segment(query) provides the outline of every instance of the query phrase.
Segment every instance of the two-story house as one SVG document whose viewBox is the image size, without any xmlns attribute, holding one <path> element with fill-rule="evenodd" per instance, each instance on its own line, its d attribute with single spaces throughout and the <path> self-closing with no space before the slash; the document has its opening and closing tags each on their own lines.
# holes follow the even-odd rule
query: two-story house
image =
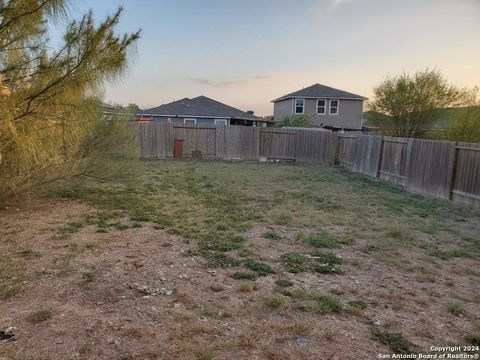
<svg viewBox="0 0 480 360">
<path fill-rule="evenodd" d="M 280 121 L 287 117 L 306 115 L 310 118 L 314 127 L 322 127 L 337 130 L 360 130 L 362 126 L 363 102 L 368 99 L 362 96 L 319 84 L 316 84 L 300 90 L 296 91 L 273 100 L 274 106 L 274 121 Z"/>
</svg>

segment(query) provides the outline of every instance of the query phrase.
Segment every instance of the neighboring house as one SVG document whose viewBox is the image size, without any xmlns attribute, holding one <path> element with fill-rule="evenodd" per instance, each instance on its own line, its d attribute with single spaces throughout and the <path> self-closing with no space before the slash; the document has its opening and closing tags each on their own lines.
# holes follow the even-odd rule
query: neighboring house
<svg viewBox="0 0 480 360">
<path fill-rule="evenodd" d="M 132 118 L 132 114 L 117 106 L 105 103 L 106 102 L 101 102 L 102 113 L 103 113 L 105 119 L 110 120 L 117 119 L 128 120 Z"/>
<path fill-rule="evenodd" d="M 263 119 L 253 115 L 253 111 L 243 111 L 214 100 L 204 96 L 199 96 L 191 99 L 186 98 L 156 107 L 149 109 L 140 111 L 136 113 L 136 118 L 141 121 L 150 120 L 158 122 L 179 124 L 177 123 L 194 124 L 210 124 L 239 125 L 250 126 L 254 125 L 262 126 L 261 123 L 266 123 Z"/>
<path fill-rule="evenodd" d="M 312 120 L 312 126 L 338 130 L 342 129 L 347 130 L 361 130 L 362 124 L 363 102 L 368 98 L 319 84 L 308 87 L 283 96 L 272 101 L 274 104 L 274 121 L 280 121 L 287 117 L 305 115 L 309 116 Z"/>
</svg>

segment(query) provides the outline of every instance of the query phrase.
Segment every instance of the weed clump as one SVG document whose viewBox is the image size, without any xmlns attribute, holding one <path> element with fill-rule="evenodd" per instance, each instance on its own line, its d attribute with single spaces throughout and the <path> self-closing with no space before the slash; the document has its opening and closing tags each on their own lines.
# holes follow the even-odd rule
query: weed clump
<svg viewBox="0 0 480 360">
<path fill-rule="evenodd" d="M 276 280 L 275 283 L 276 285 L 282 288 L 285 288 L 293 286 L 293 282 L 289 280 L 285 279 L 278 279 L 280 280 Z"/>
<path fill-rule="evenodd" d="M 234 279 L 239 280 L 250 280 L 254 281 L 258 278 L 257 277 L 256 273 L 252 272 L 235 272 L 232 276 Z"/>
<path fill-rule="evenodd" d="M 270 230 L 265 231 L 262 236 L 263 238 L 273 240 L 279 240 L 281 239 L 281 235 L 272 230 L 268 229 Z"/>
<path fill-rule="evenodd" d="M 303 255 L 292 252 L 287 252 L 289 253 L 285 253 L 280 256 L 280 261 L 287 267 L 287 271 L 294 274 L 303 272 L 307 270 L 306 264 L 307 262 L 307 258 Z"/>
<path fill-rule="evenodd" d="M 447 305 L 447 306 L 449 313 L 450 313 L 455 316 L 459 316 L 467 314 L 466 313 L 466 311 L 461 303 L 456 302 L 452 302 Z"/>
<path fill-rule="evenodd" d="M 324 314 L 334 313 L 338 313 L 342 311 L 343 307 L 340 301 L 334 296 L 326 294 L 320 294 L 315 292 L 311 292 L 303 289 L 297 290 L 284 290 L 282 293 L 286 296 L 290 297 L 298 301 L 294 306 L 297 309 L 301 311 L 312 312 L 316 312 Z"/>
<path fill-rule="evenodd" d="M 400 333 L 384 332 L 376 329 L 373 333 L 373 337 L 380 342 L 385 345 L 389 346 L 391 350 L 395 353 L 404 354 L 408 354 L 412 352 L 411 350 L 412 344 Z"/>
<path fill-rule="evenodd" d="M 244 266 L 251 270 L 255 272 L 260 276 L 266 276 L 270 274 L 274 273 L 274 271 L 269 264 L 265 263 L 252 259 L 248 259 L 243 262 Z"/>
<path fill-rule="evenodd" d="M 280 308 L 284 303 L 285 302 L 281 299 L 277 297 L 267 297 L 263 299 L 263 305 L 267 310 L 272 311 Z"/>
<path fill-rule="evenodd" d="M 203 253 L 203 255 L 206 260 L 208 265 L 212 267 L 223 268 L 225 268 L 238 266 L 242 263 L 237 259 L 233 258 L 233 257 L 223 253 L 219 252 L 206 252 L 208 253 Z"/>
</svg>

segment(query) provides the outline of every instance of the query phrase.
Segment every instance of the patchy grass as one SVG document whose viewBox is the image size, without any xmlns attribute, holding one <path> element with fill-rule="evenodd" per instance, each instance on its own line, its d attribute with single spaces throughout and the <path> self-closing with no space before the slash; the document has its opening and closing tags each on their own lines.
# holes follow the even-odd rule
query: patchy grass
<svg viewBox="0 0 480 360">
<path fill-rule="evenodd" d="M 19 293 L 21 290 L 22 283 L 26 280 L 26 269 L 25 262 L 21 259 L 17 259 L 13 256 L 8 256 L 7 254 L 0 252 L 0 299 L 7 299 Z"/>
<path fill-rule="evenodd" d="M 257 278 L 257 274 L 254 272 L 236 272 L 231 276 L 235 279 L 238 280 L 248 280 L 255 281 Z"/>
<path fill-rule="evenodd" d="M 240 282 L 237 287 L 238 291 L 243 292 L 247 292 L 245 293 L 251 292 L 255 289 L 255 285 L 253 283 L 249 282 Z"/>
<path fill-rule="evenodd" d="M 449 313 L 455 316 L 460 316 L 465 315 L 467 314 L 463 304 L 462 304 L 458 302 L 451 302 L 447 304 L 447 308 Z"/>
<path fill-rule="evenodd" d="M 269 229 L 265 231 L 262 236 L 263 238 L 273 240 L 279 240 L 282 238 L 280 234 L 276 233 L 274 230 Z"/>
<path fill-rule="evenodd" d="M 354 301 L 349 301 L 348 304 L 351 307 L 359 310 L 363 310 L 367 308 L 367 304 L 363 301 L 361 300 L 352 300 Z"/>
<path fill-rule="evenodd" d="M 402 354 L 407 354 L 412 353 L 412 345 L 401 333 L 397 333 L 375 330 L 373 333 L 373 337 L 380 342 L 385 345 L 389 346 L 391 350 L 395 353 Z"/>
<path fill-rule="evenodd" d="M 285 296 L 289 297 L 294 300 L 294 308 L 295 308 L 301 311 L 314 312 L 325 314 L 334 313 L 338 313 L 342 311 L 343 307 L 341 303 L 337 297 L 331 295 L 314 292 L 303 289 L 298 289 L 294 290 L 285 290 L 282 292 Z"/>
<path fill-rule="evenodd" d="M 306 271 L 322 273 L 332 273 L 339 272 L 340 268 L 341 260 L 338 256 L 333 253 L 329 253 L 317 251 L 310 256 L 306 256 L 292 252 L 285 253 L 280 256 L 280 260 L 285 266 L 288 272 L 296 274 L 301 273 Z"/>
<path fill-rule="evenodd" d="M 275 281 L 275 283 L 276 285 L 282 288 L 287 288 L 293 286 L 294 284 L 293 282 L 287 279 L 279 279 Z"/>
<path fill-rule="evenodd" d="M 473 253 L 467 250 L 462 249 L 459 249 L 455 250 L 448 250 L 450 251 L 438 250 L 433 251 L 429 254 L 432 256 L 437 257 L 443 260 L 449 260 L 455 258 L 470 258 L 475 257 Z"/>
<path fill-rule="evenodd" d="M 27 319 L 29 322 L 34 323 L 38 323 L 46 321 L 50 319 L 53 315 L 51 311 L 49 310 L 40 310 L 29 315 Z"/>
<path fill-rule="evenodd" d="M 284 300 L 278 297 L 272 296 L 271 296 L 263 299 L 262 303 L 265 309 L 269 310 L 270 311 L 276 310 L 283 306 L 285 304 Z"/>
<path fill-rule="evenodd" d="M 223 253 L 211 252 L 207 252 L 209 253 L 204 253 L 204 256 L 207 262 L 207 265 L 211 267 L 222 268 L 234 267 L 240 265 L 241 261 L 229 255 Z"/>
<path fill-rule="evenodd" d="M 94 281 L 96 276 L 94 272 L 86 271 L 88 272 L 83 272 L 82 277 L 82 279 L 86 282 L 92 282 Z"/>
<path fill-rule="evenodd" d="M 480 335 L 469 335 L 471 336 L 467 336 L 465 339 L 468 344 L 475 346 L 480 346 Z"/>
<path fill-rule="evenodd" d="M 338 256 L 333 253 L 329 252 L 329 253 L 317 251 L 311 254 L 317 262 L 314 266 L 314 271 L 321 273 L 334 273 L 339 272 L 340 268 L 341 260 Z"/>
<path fill-rule="evenodd" d="M 301 273 L 307 270 L 307 265 L 308 259 L 304 256 L 303 255 L 292 252 L 287 252 L 289 253 L 285 253 L 280 256 L 280 261 L 284 264 L 287 269 L 288 272 L 296 274 Z"/>
<path fill-rule="evenodd" d="M 478 313 L 474 306 L 469 307 L 468 316 L 449 316 L 446 303 L 479 303 L 475 290 L 480 274 L 476 269 L 480 258 L 480 232 L 478 225 L 480 211 L 407 193 L 399 188 L 333 167 L 270 164 L 174 161 L 143 162 L 145 173 L 132 184 L 95 183 L 56 192 L 62 212 L 23 212 L 21 217 L 0 215 L 0 293 L 1 313 L 11 311 L 12 324 L 18 324 L 34 350 L 19 349 L 21 342 L 8 343 L 7 358 L 20 353 L 26 358 L 48 358 L 52 352 L 64 357 L 63 349 L 71 349 L 82 357 L 97 358 L 131 356 L 142 358 L 158 357 L 157 350 L 169 358 L 230 358 L 240 351 L 241 358 L 330 358 L 332 350 L 325 341 L 339 349 L 339 358 L 370 358 L 379 341 L 398 350 L 414 347 L 395 332 L 364 333 L 378 318 L 388 331 L 405 327 L 402 322 L 405 317 L 421 322 L 431 318 L 439 327 L 434 333 L 413 329 L 407 334 L 414 344 L 475 342 Z M 79 312 L 51 317 L 42 329 L 46 336 L 34 332 L 37 326 L 25 326 L 25 309 L 38 309 L 35 301 L 42 301 L 42 307 L 54 309 L 60 303 Z M 128 333 L 115 328 L 120 313 L 136 331 Z M 72 323 L 82 331 L 62 338 L 63 344 L 45 341 L 72 330 Z M 300 349 L 294 344 L 298 336 L 309 336 L 308 347 Z M 94 342 L 83 329 L 94 329 L 102 343 Z M 127 285 L 136 283 L 140 289 L 146 287 L 152 294 L 138 292 Z M 95 303 L 95 317 L 83 317 L 74 314 L 90 314 Z M 114 323 L 114 327 L 91 325 L 97 320 L 102 324 Z M 393 320 L 391 313 L 400 310 L 403 316 Z M 342 329 L 347 329 L 351 336 L 347 343 Z M 61 242 L 53 240 L 69 238 L 75 241 Z M 25 293 L 17 301 L 16 296 L 22 289 Z M 473 341 L 466 340 L 465 334 L 472 334 Z M 156 343 L 155 349 L 146 344 Z"/>
<path fill-rule="evenodd" d="M 275 272 L 271 267 L 269 264 L 252 259 L 248 259 L 243 262 L 244 266 L 258 274 L 260 276 L 266 276 Z"/>
<path fill-rule="evenodd" d="M 33 250 L 27 249 L 25 250 L 23 250 L 18 254 L 22 257 L 28 259 L 37 259 L 41 257 L 41 254 L 38 252 Z"/>
</svg>

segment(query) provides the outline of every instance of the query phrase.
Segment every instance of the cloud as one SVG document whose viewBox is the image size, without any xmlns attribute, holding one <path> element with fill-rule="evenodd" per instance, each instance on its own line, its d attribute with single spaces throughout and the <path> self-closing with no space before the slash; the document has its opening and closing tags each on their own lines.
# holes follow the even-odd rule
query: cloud
<svg viewBox="0 0 480 360">
<path fill-rule="evenodd" d="M 263 80 L 270 79 L 270 76 L 262 75 L 258 75 L 260 76 L 255 76 L 251 78 L 233 80 L 217 81 L 204 78 L 193 78 L 187 79 L 190 81 L 199 85 L 214 87 L 231 87 L 253 81 Z"/>
</svg>

